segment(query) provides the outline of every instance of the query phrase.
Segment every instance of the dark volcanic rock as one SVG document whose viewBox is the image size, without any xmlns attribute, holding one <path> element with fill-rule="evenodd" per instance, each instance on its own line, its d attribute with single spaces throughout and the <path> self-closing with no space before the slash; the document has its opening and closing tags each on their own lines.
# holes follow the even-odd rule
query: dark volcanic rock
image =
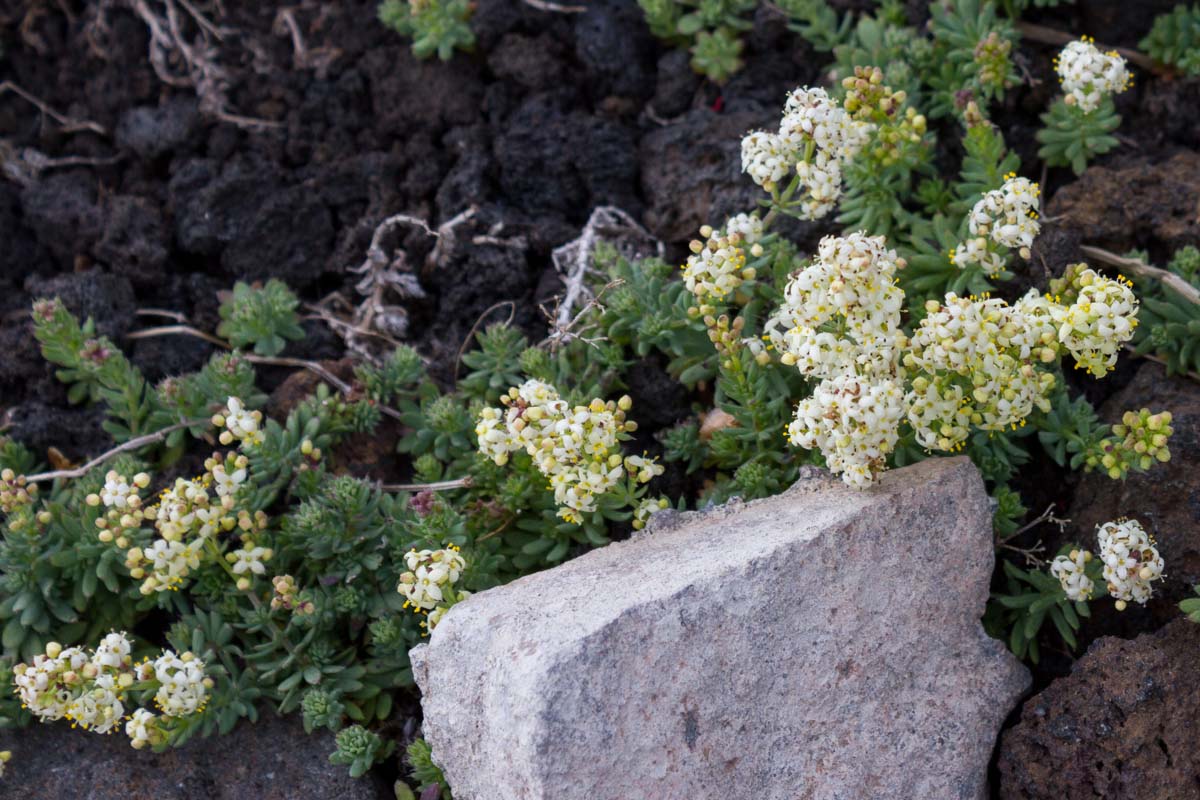
<svg viewBox="0 0 1200 800">
<path fill-rule="evenodd" d="M 754 209 L 763 194 L 760 188 L 741 174 L 740 139 L 750 130 L 777 123 L 778 111 L 716 114 L 706 109 L 688 112 L 679 122 L 649 133 L 640 142 L 640 159 L 643 166 L 641 181 L 647 204 L 645 221 L 651 232 L 665 241 L 684 241 L 694 236 L 702 224 L 721 225 L 729 215 Z"/>
<path fill-rule="evenodd" d="M 636 179 L 638 167 L 633 131 L 617 122 L 572 109 L 570 91 L 537 94 L 523 102 L 508 119 L 503 133 L 496 142 L 495 151 L 500 170 L 499 187 L 518 210 L 531 214 L 544 213 L 564 214 L 577 223 L 585 222 L 593 206 L 611 204 L 637 214 Z"/>
<path fill-rule="evenodd" d="M 64 172 L 47 176 L 23 189 L 21 200 L 26 224 L 33 229 L 41 243 L 65 264 L 70 264 L 75 256 L 86 252 L 101 235 L 103 226 L 103 213 L 97 201 L 95 184 L 87 174 L 76 172 Z"/>
<path fill-rule="evenodd" d="M 1200 670 L 1196 670 L 1196 655 L 1200 650 L 1200 626 L 1179 618 L 1160 631 L 1129 640 L 1108 637 L 1097 641 L 1065 676 L 1025 703 L 1019 723 L 1002 736 L 998 763 L 1000 775 L 999 796 L 1002 800 L 1186 800 L 1200 798 L 1200 749 L 1195 745 L 1200 734 Z"/>
<path fill-rule="evenodd" d="M 141 158 L 152 160 L 164 155 L 186 144 L 201 122 L 197 101 L 190 97 L 177 97 L 165 102 L 160 106 L 141 106 L 133 108 L 122 114 L 115 132 L 116 141 L 119 146 L 131 150 Z"/>
<path fill-rule="evenodd" d="M 162 269 L 168 257 L 169 233 L 161 211 L 157 205 L 143 198 L 133 196 L 119 195 L 108 199 L 106 206 L 106 221 L 102 238 L 93 250 L 96 258 L 110 267 L 115 273 L 125 275 L 135 284 L 149 285 L 161 280 Z"/>
<path fill-rule="evenodd" d="M 64 273 L 48 279 L 32 276 L 25 282 L 25 289 L 36 299 L 58 297 L 71 312 L 83 322 L 90 317 L 95 321 L 97 333 L 111 338 L 116 341 L 127 332 L 134 321 L 133 314 L 135 299 L 131 283 L 124 277 L 107 273 L 97 267 L 84 272 Z"/>
<path fill-rule="evenodd" d="M 26 730 L 0 732 L 0 747 L 14 752 L 3 779 L 3 797 L 35 800 L 233 800 L 377 800 L 384 795 L 369 777 L 359 780 L 349 779 L 346 767 L 329 764 L 328 755 L 334 750 L 333 735 L 326 732 L 306 736 L 297 716 L 286 718 L 264 716 L 257 724 L 241 723 L 230 734 L 191 741 L 182 747 L 160 754 L 133 750 L 123 735 L 103 736 L 77 730 L 64 723 L 36 724 Z"/>
<path fill-rule="evenodd" d="M 1183 152 L 1159 164 L 1144 163 L 1118 169 L 1103 167 L 1091 167 L 1076 181 L 1058 191 L 1049 204 L 1047 216 L 1061 218 L 1061 226 L 1077 229 L 1084 243 L 1105 247 L 1117 252 L 1153 245 L 1170 250 L 1200 243 L 1200 152 Z"/>
</svg>

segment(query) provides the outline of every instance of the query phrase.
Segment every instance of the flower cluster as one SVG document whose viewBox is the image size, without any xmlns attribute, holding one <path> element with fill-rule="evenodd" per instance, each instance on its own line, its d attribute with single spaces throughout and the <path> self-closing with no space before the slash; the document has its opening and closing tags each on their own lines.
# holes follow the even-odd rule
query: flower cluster
<svg viewBox="0 0 1200 800">
<path fill-rule="evenodd" d="M 820 449 L 831 469 L 842 474 L 845 481 L 862 486 L 872 481 L 898 440 L 898 426 L 903 416 L 903 389 L 898 357 L 907 340 L 899 324 L 903 293 L 896 285 L 895 274 L 904 264 L 880 237 L 870 237 L 861 232 L 842 237 L 826 237 L 820 242 L 815 262 L 794 276 L 785 289 L 783 305 L 765 326 L 766 334 L 784 364 L 793 365 L 802 373 L 822 380 L 810 397 L 800 402 L 786 435 L 792 444 Z"/>
<path fill-rule="evenodd" d="M 0 510 L 9 515 L 19 507 L 32 504 L 37 495 L 38 489 L 37 484 L 27 484 L 25 476 L 16 474 L 11 468 L 5 468 L 0 473 Z"/>
<path fill-rule="evenodd" d="M 1083 368 L 1096 377 L 1103 377 L 1114 366 L 1121 347 L 1133 337 L 1138 306 L 1129 281 L 1123 278 L 1110 279 L 1084 268 L 1077 276 L 1078 296 L 1058 321 L 1059 325 L 1058 338 L 1069 351 L 1076 362 L 1076 368 Z"/>
<path fill-rule="evenodd" d="M 315 604 L 304 595 L 299 594 L 294 578 L 289 575 L 279 575 L 272 578 L 273 595 L 270 606 L 272 610 L 284 610 L 292 612 L 295 616 L 309 616 L 315 612 Z"/>
<path fill-rule="evenodd" d="M 968 229 L 971 237 L 950 252 L 950 259 L 960 270 L 978 266 L 988 277 L 995 277 L 1004 270 L 1010 251 L 1015 250 L 1024 258 L 1029 259 L 1031 246 L 1040 229 L 1038 218 L 1040 188 L 1037 184 L 1011 173 L 1005 176 L 1005 183 L 999 188 L 988 192 L 977 202 L 968 216 Z"/>
<path fill-rule="evenodd" d="M 1068 555 L 1059 555 L 1052 562 L 1050 568 L 1051 573 L 1060 583 L 1067 597 L 1072 601 L 1086 601 L 1090 599 L 1094 590 L 1095 583 L 1086 573 L 1087 566 L 1093 559 L 1092 553 L 1088 551 L 1079 549 L 1072 549 Z"/>
<path fill-rule="evenodd" d="M 809 398 L 799 403 L 786 435 L 792 444 L 820 450 L 830 467 L 852 485 L 870 484 L 897 442 L 899 421 L 907 419 L 921 447 L 946 451 L 961 449 L 972 428 L 999 431 L 1022 426 L 1035 408 L 1048 412 L 1056 373 L 1050 369 L 1066 351 L 1095 376 L 1105 375 L 1136 324 L 1137 303 L 1125 281 L 1107 279 L 1082 265 L 1069 270 L 1068 305 L 1032 290 L 1013 304 L 989 296 L 961 298 L 952 293 L 942 302 L 931 300 L 911 340 L 901 330 L 902 291 L 896 286 L 895 272 L 904 265 L 881 238 L 858 233 L 823 239 L 813 264 L 795 274 L 784 290 L 784 303 L 765 326 L 766 336 L 784 364 L 821 381 Z M 1015 178 L 996 197 L 997 206 L 1017 210 L 1037 201 L 1032 185 Z M 1162 418 L 1156 418 L 1157 429 L 1138 432 L 1138 464 L 1166 449 Z M 978 231 L 993 237 L 1004 225 L 985 222 L 980 217 Z M 1002 231 L 997 241 L 1013 247 L 1020 232 Z M 1121 453 L 1110 453 L 1114 466 Z"/>
<path fill-rule="evenodd" d="M 451 606 L 469 597 L 471 593 L 456 587 L 466 566 L 457 546 L 451 545 L 443 549 L 433 550 L 411 551 L 404 556 L 408 570 L 401 575 L 398 590 L 405 598 L 404 608 L 412 608 L 415 613 L 428 615 L 421 624 L 427 634 L 431 632 Z"/>
<path fill-rule="evenodd" d="M 105 482 L 100 492 L 88 495 L 85 500 L 88 506 L 97 507 L 103 505 L 105 512 L 95 521 L 100 530 L 99 537 L 102 542 L 125 541 L 128 534 L 140 527 L 142 518 L 142 500 L 140 492 L 150 484 L 150 476 L 146 473 L 138 473 L 131 479 L 110 469 L 105 477 Z"/>
<path fill-rule="evenodd" d="M 1101 52 L 1090 37 L 1084 37 L 1080 40 L 1069 43 L 1055 59 L 1054 64 L 1068 104 L 1075 106 L 1085 113 L 1092 113 L 1098 108 L 1105 97 L 1125 91 L 1133 82 L 1124 59 L 1115 51 Z"/>
<path fill-rule="evenodd" d="M 1114 365 L 1121 342 L 1127 341 L 1136 323 L 1137 303 L 1126 285 L 1084 269 L 1078 272 L 1080 288 L 1070 306 L 1032 290 L 1013 305 L 989 296 L 962 298 L 950 293 L 943 303 L 928 301 L 926 314 L 914 334 L 903 364 L 916 374 L 906 400 L 909 421 L 921 446 L 941 450 L 957 450 L 965 440 L 970 426 L 996 431 L 1022 426 L 1033 409 L 1050 410 L 1050 391 L 1055 385 L 1055 375 L 1045 367 L 1056 362 L 1064 350 L 1074 357 L 1078 365 L 1100 378 Z"/>
<path fill-rule="evenodd" d="M 1057 359 L 1052 304 L 1033 290 L 1014 305 L 989 296 L 964 298 L 948 293 L 943 304 L 933 300 L 926 303 L 927 314 L 913 334 L 910 352 L 903 357 L 906 368 L 917 373 L 907 398 L 908 418 L 919 444 L 929 449 L 959 450 L 972 427 L 996 431 L 1022 426 L 1034 407 L 1050 410 L 1049 393 L 1055 383 L 1054 373 L 1039 368 Z"/>
<path fill-rule="evenodd" d="M 742 170 L 778 201 L 787 204 L 803 219 L 816 219 L 826 216 L 835 206 L 842 193 L 842 165 L 859 152 L 869 138 L 872 128 L 870 124 L 857 120 L 823 89 L 802 87 L 789 94 L 777 132 L 756 131 L 742 139 Z M 781 190 L 780 184 L 794 169 L 796 173 L 789 187 Z M 802 185 L 805 191 L 797 197 L 796 192 Z"/>
<path fill-rule="evenodd" d="M 899 436 L 899 426 L 904 414 L 902 388 L 896 381 L 888 379 L 870 381 L 852 373 L 822 380 L 811 396 L 797 403 L 794 420 L 788 425 L 787 438 L 791 444 L 822 451 L 830 470 L 842 474 L 844 482 L 858 486 L 868 485 L 885 469 L 885 458 L 894 448 Z"/>
<path fill-rule="evenodd" d="M 456 546 L 451 545 L 446 548 L 433 551 L 429 550 L 418 551 L 414 549 L 405 555 L 405 562 L 408 570 L 401 575 L 398 590 L 406 599 L 405 608 L 412 607 L 418 611 L 431 611 L 446 599 L 446 589 L 452 588 L 459 579 L 466 565 Z"/>
<path fill-rule="evenodd" d="M 706 225 L 699 230 L 705 241 L 694 240 L 689 244 L 692 254 L 682 268 L 683 279 L 686 287 L 704 307 L 710 300 L 720 301 L 733 292 L 745 281 L 755 278 L 755 269 L 745 267 L 746 257 L 742 244 L 747 241 L 742 233 L 733 231 L 723 234 Z M 739 227 L 753 232 L 752 225 L 739 221 Z M 761 221 L 758 227 L 761 233 Z"/>
<path fill-rule="evenodd" d="M 178 655 L 172 650 L 164 650 L 160 656 L 152 662 L 143 662 L 138 668 L 139 678 L 144 681 L 154 680 L 159 684 L 153 701 L 165 717 L 182 717 L 203 711 L 206 703 L 211 682 L 206 676 L 204 663 L 189 651 Z"/>
<path fill-rule="evenodd" d="M 47 644 L 45 653 L 34 657 L 32 664 L 21 663 L 14 667 L 15 689 L 23 706 L 43 721 L 66 719 L 76 726 L 99 733 L 107 733 L 117 729 L 124 718 L 129 692 L 143 689 L 156 689 L 155 701 L 164 714 L 171 717 L 182 717 L 202 711 L 212 681 L 205 675 L 204 664 L 190 652 L 177 657 L 171 650 L 164 651 L 154 663 L 147 661 L 134 667 L 131 656 L 132 645 L 126 634 L 113 632 L 105 636 L 96 648 L 89 653 L 78 647 L 65 648 L 54 642 Z M 152 712 L 139 709 L 130 716 L 126 728 L 134 747 L 141 747 L 148 743 L 156 746 L 166 739 Z"/>
<path fill-rule="evenodd" d="M 1152 414 L 1147 408 L 1139 411 L 1128 411 L 1123 414 L 1122 422 L 1112 427 L 1113 436 L 1105 439 L 1100 445 L 1097 452 L 1087 453 L 1086 464 L 1088 469 L 1103 468 L 1112 480 L 1124 478 L 1132 468 L 1147 470 L 1156 462 L 1169 462 L 1171 457 L 1168 442 L 1173 432 L 1171 425 L 1172 415 L 1167 411 Z"/>
<path fill-rule="evenodd" d="M 1123 610 L 1130 599 L 1144 605 L 1152 595 L 1152 581 L 1161 579 L 1164 563 L 1151 537 L 1136 520 L 1123 519 L 1101 525 L 1097 531 L 1100 559 L 1103 564 L 1103 574 L 1110 595 L 1117 600 L 1116 604 L 1117 610 Z"/>
<path fill-rule="evenodd" d="M 623 457 L 619 443 L 638 427 L 625 415 L 633 403 L 626 395 L 616 402 L 595 399 L 587 406 L 571 406 L 561 399 L 554 387 L 536 380 L 530 380 L 512 389 L 501 400 L 506 408 L 483 408 L 475 430 L 480 451 L 500 465 L 507 463 L 511 453 L 523 450 L 532 458 L 539 471 L 548 479 L 562 518 L 576 524 L 582 521 L 582 514 L 597 510 L 597 498 L 611 491 L 627 473 L 639 483 L 646 483 L 664 470 L 656 460 L 635 456 Z"/>
<path fill-rule="evenodd" d="M 1152 596 L 1152 583 L 1162 578 L 1164 562 L 1155 545 L 1154 541 L 1137 520 L 1123 518 L 1097 526 L 1098 551 L 1102 577 L 1118 611 L 1124 610 L 1130 600 L 1144 605 Z M 1093 561 L 1093 553 L 1082 549 L 1072 549 L 1069 554 L 1056 557 L 1050 567 L 1051 574 L 1059 580 L 1068 598 L 1073 601 L 1086 601 L 1093 595 L 1094 579 L 1086 573 Z"/>
</svg>

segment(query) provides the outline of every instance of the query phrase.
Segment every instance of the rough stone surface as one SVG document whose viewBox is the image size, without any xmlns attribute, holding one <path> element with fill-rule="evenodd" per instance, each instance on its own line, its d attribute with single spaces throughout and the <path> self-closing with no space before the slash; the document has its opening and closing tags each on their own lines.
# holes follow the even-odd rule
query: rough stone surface
<svg viewBox="0 0 1200 800">
<path fill-rule="evenodd" d="M 1118 252 L 1149 245 L 1165 246 L 1169 251 L 1188 245 L 1200 245 L 1200 218 L 1196 215 L 1200 202 L 1200 153 L 1182 152 L 1159 163 L 1144 163 L 1121 168 L 1097 167 L 1088 170 L 1076 181 L 1057 192 L 1050 202 L 1047 216 L 1058 217 L 1061 227 L 1078 230 L 1083 242 L 1108 248 Z"/>
<path fill-rule="evenodd" d="M 1195 746 L 1200 734 L 1200 672 L 1196 668 L 1196 654 L 1200 649 L 1200 626 L 1179 618 L 1160 631 L 1130 640 L 1107 637 L 1097 641 L 1076 664 L 1070 676 L 1057 680 L 1025 704 L 1019 723 L 1003 735 L 998 763 L 1001 776 L 999 797 L 1003 800 L 1190 800 L 1200 797 L 1200 750 Z"/>
<path fill-rule="evenodd" d="M 657 520 L 650 533 L 584 555 L 558 567 L 482 593 L 449 611 L 427 645 L 412 651 L 423 697 L 425 735 L 459 800 L 562 800 L 643 797 L 659 800 L 736 797 L 776 800 L 852 798 L 984 798 L 986 770 L 1000 724 L 1029 682 L 1026 670 L 979 626 L 993 564 L 991 521 L 982 480 L 967 459 L 937 459 L 889 473 L 871 491 L 859 492 L 814 469 L 780 497 Z"/>
<path fill-rule="evenodd" d="M 14 752 L 0 785 L 0 797 L 27 800 L 294 800 L 376 800 L 387 795 L 369 778 L 351 780 L 346 767 L 329 764 L 328 756 L 334 749 L 333 735 L 326 732 L 306 736 L 298 716 L 282 718 L 267 715 L 255 724 L 241 723 L 230 734 L 192 741 L 180 748 L 160 754 L 133 750 L 124 735 L 103 736 L 69 728 L 68 724 L 37 724 L 19 731 L 0 731 L 0 748 Z"/>
</svg>

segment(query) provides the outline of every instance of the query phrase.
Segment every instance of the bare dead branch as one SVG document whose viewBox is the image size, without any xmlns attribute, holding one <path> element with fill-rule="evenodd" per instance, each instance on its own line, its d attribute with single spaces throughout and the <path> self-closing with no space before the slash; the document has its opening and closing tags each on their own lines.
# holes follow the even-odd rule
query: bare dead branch
<svg viewBox="0 0 1200 800">
<path fill-rule="evenodd" d="M 1088 245 L 1081 245 L 1080 250 L 1083 254 L 1102 263 L 1125 270 L 1145 278 L 1156 279 L 1193 304 L 1200 305 L 1200 291 L 1180 276 L 1172 272 L 1146 264 L 1138 259 L 1121 256 L 1101 248 Z"/>
<path fill-rule="evenodd" d="M 458 479 L 423 484 L 385 484 L 380 486 L 381 491 L 394 492 L 444 491 L 462 488 L 469 488 L 472 484 L 472 479 L 469 475 Z"/>
<path fill-rule="evenodd" d="M 11 92 L 37 107 L 42 113 L 55 121 L 67 133 L 72 133 L 84 130 L 90 131 L 104 137 L 108 137 L 108 132 L 103 126 L 91 121 L 77 119 L 56 111 L 47 104 L 15 83 L 9 80 L 0 81 L 0 94 Z"/>
<path fill-rule="evenodd" d="M 25 476 L 27 482 L 32 483 L 81 477 L 94 468 L 121 453 L 138 449 L 147 445 L 163 441 L 172 433 L 179 430 L 200 425 L 212 425 L 209 419 L 194 419 L 180 422 L 153 433 L 137 437 L 111 449 L 94 458 L 80 467 Z"/>
</svg>

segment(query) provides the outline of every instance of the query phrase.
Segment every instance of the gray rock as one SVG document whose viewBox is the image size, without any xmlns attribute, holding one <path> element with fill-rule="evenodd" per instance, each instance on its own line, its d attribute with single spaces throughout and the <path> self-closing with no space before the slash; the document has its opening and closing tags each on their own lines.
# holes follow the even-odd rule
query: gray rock
<svg viewBox="0 0 1200 800">
<path fill-rule="evenodd" d="M 968 460 L 934 459 L 887 474 L 871 491 L 856 491 L 814 469 L 782 496 L 666 519 L 648 535 L 600 549 L 558 567 L 479 594 L 449 611 L 427 644 L 413 650 L 414 670 L 423 693 L 424 733 L 459 800 L 613 800 L 630 797 L 681 800 L 733 797 L 761 800 L 983 798 L 987 767 L 1000 725 L 1030 681 L 1026 670 L 979 626 L 993 565 L 990 515 L 982 480 Z"/>
<path fill-rule="evenodd" d="M 240 723 L 230 734 L 195 740 L 162 754 L 133 750 L 124 734 L 105 736 L 73 729 L 66 723 L 36 724 L 19 731 L 0 731 L 0 749 L 12 750 L 13 757 L 0 781 L 0 797 L 29 800 L 378 800 L 389 795 L 368 776 L 358 780 L 350 778 L 346 767 L 330 764 L 327 757 L 334 749 L 333 735 L 325 731 L 306 736 L 298 716 L 281 718 L 266 714 L 256 724 Z"/>
</svg>

